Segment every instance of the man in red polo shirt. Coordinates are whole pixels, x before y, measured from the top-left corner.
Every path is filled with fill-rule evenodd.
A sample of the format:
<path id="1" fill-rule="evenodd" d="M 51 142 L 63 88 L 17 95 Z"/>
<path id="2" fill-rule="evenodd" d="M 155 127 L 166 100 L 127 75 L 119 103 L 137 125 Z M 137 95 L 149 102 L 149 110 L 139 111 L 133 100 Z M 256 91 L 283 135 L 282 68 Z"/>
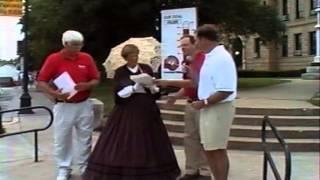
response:
<path id="1" fill-rule="evenodd" d="M 63 49 L 48 56 L 38 75 L 38 87 L 45 93 L 52 97 L 56 102 L 53 109 L 54 115 L 54 148 L 58 169 L 57 180 L 66 180 L 70 178 L 71 172 L 71 166 L 74 149 L 78 152 L 77 161 L 80 167 L 80 171 L 84 172 L 89 154 L 91 150 L 91 137 L 93 129 L 93 107 L 91 103 L 88 99 L 90 95 L 91 89 L 97 85 L 99 81 L 99 73 L 93 59 L 89 54 L 81 52 L 80 51 L 83 45 L 83 37 L 81 33 L 69 30 L 64 33 L 62 37 Z M 71 97 L 69 93 L 63 93 L 49 83 L 64 72 L 68 73 L 76 84 L 74 88 L 77 92 L 76 94 Z M 73 137 L 76 137 L 75 142 L 76 147 L 72 148 L 73 141 Z M 75 128 L 76 136 L 71 135 Z"/>
<path id="2" fill-rule="evenodd" d="M 188 99 L 188 104 L 186 105 L 184 118 L 185 122 L 185 136 L 184 143 L 185 147 L 186 163 L 186 174 L 179 180 L 210 180 L 210 173 L 209 169 L 207 165 L 206 159 L 203 153 L 202 146 L 200 142 L 199 127 L 199 111 L 191 107 L 191 102 L 197 100 L 197 90 L 196 84 L 201 67 L 205 57 L 203 53 L 197 51 L 195 45 L 195 38 L 190 35 L 185 35 L 180 40 L 180 46 L 184 56 L 186 57 L 186 62 L 183 62 L 187 70 L 183 80 L 156 80 L 156 84 L 160 86 L 173 86 L 182 88 L 178 92 L 174 93 L 168 95 L 168 103 L 174 103 L 177 99 L 186 98 Z"/>

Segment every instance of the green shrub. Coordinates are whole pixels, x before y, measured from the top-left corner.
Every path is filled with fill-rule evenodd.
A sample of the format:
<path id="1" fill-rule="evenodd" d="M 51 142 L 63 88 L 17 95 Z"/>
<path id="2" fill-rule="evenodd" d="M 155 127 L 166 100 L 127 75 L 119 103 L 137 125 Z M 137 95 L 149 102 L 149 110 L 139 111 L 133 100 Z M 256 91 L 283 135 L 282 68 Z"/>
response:
<path id="1" fill-rule="evenodd" d="M 241 77 L 300 77 L 301 75 L 302 74 L 306 72 L 305 69 L 300 69 L 302 70 L 297 70 L 279 71 L 263 71 L 245 70 L 239 70 L 238 72 L 238 76 Z"/>

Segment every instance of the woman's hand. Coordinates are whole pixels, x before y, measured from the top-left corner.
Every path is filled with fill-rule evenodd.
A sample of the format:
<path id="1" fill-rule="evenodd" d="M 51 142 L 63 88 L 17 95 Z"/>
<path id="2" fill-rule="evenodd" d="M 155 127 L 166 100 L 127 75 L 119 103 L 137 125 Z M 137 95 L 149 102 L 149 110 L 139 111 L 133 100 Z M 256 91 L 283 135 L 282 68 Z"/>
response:
<path id="1" fill-rule="evenodd" d="M 205 107 L 205 105 L 204 101 L 200 100 L 198 101 L 196 101 L 192 102 L 191 106 L 195 109 L 199 110 Z"/>

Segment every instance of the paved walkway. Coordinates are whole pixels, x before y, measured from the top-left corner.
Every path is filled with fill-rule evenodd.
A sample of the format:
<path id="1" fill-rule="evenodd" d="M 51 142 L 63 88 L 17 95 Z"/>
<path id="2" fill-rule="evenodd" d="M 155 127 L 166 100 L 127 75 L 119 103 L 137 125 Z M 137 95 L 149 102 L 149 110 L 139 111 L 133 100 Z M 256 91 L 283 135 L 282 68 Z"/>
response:
<path id="1" fill-rule="evenodd" d="M 0 180 L 54 180 L 55 174 L 54 168 L 53 150 L 52 127 L 47 131 L 39 134 L 40 154 L 40 162 L 36 163 L 33 162 L 33 135 L 31 134 L 9 137 L 0 139 Z M 319 81 L 304 81 L 296 79 L 291 82 L 270 87 L 246 91 L 241 91 L 237 100 L 237 106 L 250 107 L 294 107 L 317 108 L 306 102 L 315 92 L 319 90 Z M 262 153 L 253 151 L 234 151 L 229 151 L 231 159 L 230 180 L 258 180 L 262 179 Z M 292 180 L 311 180 L 320 179 L 319 164 L 320 161 L 318 153 L 293 153 L 292 172 Z M 33 115 L 25 115 L 20 118 L 20 123 L 10 123 L 6 122 L 5 127 L 11 132 L 29 128 L 31 123 L 34 126 L 44 126 L 49 119 L 42 111 L 38 111 Z M 52 108 L 52 103 L 44 97 L 41 93 L 31 90 L 32 100 L 32 105 L 44 105 Z M 176 147 L 175 150 L 180 167 L 184 172 L 184 163 L 185 159 L 183 149 Z M 6 103 L 11 108 L 19 108 L 20 89 L 16 89 L 17 94 L 14 99 Z M 283 170 L 283 160 L 284 158 L 282 153 L 274 153 L 277 165 Z M 80 180 L 79 173 L 75 167 L 73 180 Z M 16 115 L 7 116 L 7 121 L 11 119 L 12 122 L 16 121 Z M 99 133 L 94 133 L 94 143 L 98 139 Z"/>
<path id="2" fill-rule="evenodd" d="M 236 100 L 236 106 L 243 107 L 256 107 L 267 108 L 271 107 L 276 108 L 319 108 L 307 102 L 315 93 L 320 91 L 320 80 L 309 80 L 293 79 L 289 79 L 292 81 L 289 83 L 285 83 L 272 86 L 242 91 L 239 92 L 238 97 L 239 99 Z"/>

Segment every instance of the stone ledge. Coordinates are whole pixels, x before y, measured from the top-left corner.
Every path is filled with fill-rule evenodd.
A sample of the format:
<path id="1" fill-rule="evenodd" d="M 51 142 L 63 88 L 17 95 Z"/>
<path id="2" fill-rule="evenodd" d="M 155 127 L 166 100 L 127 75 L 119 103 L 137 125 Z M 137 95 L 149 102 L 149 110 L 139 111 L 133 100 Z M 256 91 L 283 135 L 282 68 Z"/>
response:
<path id="1" fill-rule="evenodd" d="M 309 66 L 306 68 L 306 72 L 309 73 L 320 73 L 320 66 Z"/>
<path id="2" fill-rule="evenodd" d="M 303 73 L 301 77 L 302 79 L 307 80 L 320 80 L 320 73 Z"/>
<path id="3" fill-rule="evenodd" d="M 100 128 L 104 126 L 106 122 L 106 118 L 103 118 L 104 112 L 104 103 L 98 99 L 94 98 L 90 98 L 90 100 L 93 104 L 94 116 L 94 129 L 96 129 Z"/>

